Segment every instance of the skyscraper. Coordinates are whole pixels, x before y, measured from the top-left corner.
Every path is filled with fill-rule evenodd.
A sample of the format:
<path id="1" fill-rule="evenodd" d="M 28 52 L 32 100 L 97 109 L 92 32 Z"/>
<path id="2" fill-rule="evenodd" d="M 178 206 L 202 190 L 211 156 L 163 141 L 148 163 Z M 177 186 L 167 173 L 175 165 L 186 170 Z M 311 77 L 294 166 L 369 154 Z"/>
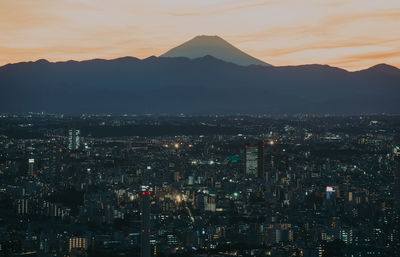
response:
<path id="1" fill-rule="evenodd" d="M 265 153 L 265 149 L 264 140 L 262 140 L 258 142 L 258 177 L 263 178 L 265 177 L 265 161 L 264 157 Z"/>
<path id="2" fill-rule="evenodd" d="M 87 249 L 88 244 L 87 242 L 87 238 L 83 237 L 73 237 L 69 239 L 69 252 L 70 252 L 74 249 Z"/>
<path id="3" fill-rule="evenodd" d="M 265 177 L 264 162 L 264 141 L 262 140 L 255 145 L 251 145 L 250 143 L 246 143 L 245 146 L 244 152 L 245 166 L 245 174 L 247 175 L 251 175 L 261 177 L 259 178 Z"/>
<path id="4" fill-rule="evenodd" d="M 151 188 L 147 186 L 142 186 L 141 193 L 141 208 L 142 212 L 141 223 L 141 257 L 150 257 L 150 204 L 151 192 Z"/>
<path id="5" fill-rule="evenodd" d="M 29 158 L 31 159 L 28 159 L 28 175 L 31 176 L 35 176 L 34 166 L 34 162 L 35 162 L 33 158 Z"/>
<path id="6" fill-rule="evenodd" d="M 76 129 L 69 129 L 68 137 L 69 141 L 68 149 L 69 148 L 71 150 L 77 150 L 79 148 L 80 144 L 80 130 Z"/>
<path id="7" fill-rule="evenodd" d="M 394 206 L 395 210 L 399 215 L 400 213 L 400 146 L 396 146 L 393 151 L 394 165 L 394 186 L 393 190 L 394 202 Z"/>

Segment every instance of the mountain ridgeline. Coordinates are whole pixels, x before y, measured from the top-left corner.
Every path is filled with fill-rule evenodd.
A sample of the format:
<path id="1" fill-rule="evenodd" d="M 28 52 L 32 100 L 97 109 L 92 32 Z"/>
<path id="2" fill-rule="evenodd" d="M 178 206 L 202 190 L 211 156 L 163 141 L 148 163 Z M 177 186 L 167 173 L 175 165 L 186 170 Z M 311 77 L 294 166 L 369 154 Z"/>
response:
<path id="1" fill-rule="evenodd" d="M 43 111 L 54 113 L 78 114 L 83 113 L 143 114 L 147 113 L 160 114 L 175 114 L 179 113 L 194 114 L 292 114 L 301 113 L 324 114 L 400 113 L 400 70 L 392 66 L 381 64 L 362 71 L 352 72 L 324 65 L 310 65 L 275 67 L 266 64 L 246 66 L 242 63 L 236 64 L 229 60 L 222 60 L 209 55 L 197 58 L 193 56 L 181 57 L 150 57 L 142 60 L 131 57 L 127 57 L 110 60 L 97 59 L 85 61 L 70 61 L 53 63 L 43 60 L 6 65 L 0 68 L 0 113 L 36 112 Z"/>

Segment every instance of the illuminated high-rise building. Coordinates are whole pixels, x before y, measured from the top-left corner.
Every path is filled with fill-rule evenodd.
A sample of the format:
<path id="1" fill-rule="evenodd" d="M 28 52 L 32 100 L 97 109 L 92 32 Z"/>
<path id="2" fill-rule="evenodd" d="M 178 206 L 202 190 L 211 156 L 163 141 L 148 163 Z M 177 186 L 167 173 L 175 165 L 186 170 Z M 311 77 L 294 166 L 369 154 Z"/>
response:
<path id="1" fill-rule="evenodd" d="M 327 186 L 326 189 L 326 199 L 328 200 L 335 196 L 336 194 L 335 195 L 336 190 L 334 186 Z"/>
<path id="2" fill-rule="evenodd" d="M 179 173 L 179 171 L 174 171 L 173 174 L 173 181 L 175 182 L 179 182 L 180 178 Z"/>
<path id="3" fill-rule="evenodd" d="M 245 162 L 245 174 L 247 175 L 251 175 L 260 177 L 265 177 L 264 162 L 264 141 L 262 140 L 255 145 L 248 144 L 250 143 L 245 144 L 244 156 Z"/>
<path id="4" fill-rule="evenodd" d="M 394 186 L 393 190 L 394 204 L 395 211 L 399 214 L 400 214 L 400 146 L 396 146 L 393 151 L 394 167 Z"/>
<path id="5" fill-rule="evenodd" d="M 69 129 L 68 137 L 69 141 L 68 149 L 69 148 L 71 150 L 77 150 L 79 148 L 80 144 L 80 130 L 76 129 Z"/>
<path id="6" fill-rule="evenodd" d="M 28 159 L 28 175 L 31 176 L 35 176 L 34 165 L 35 162 L 33 158 L 29 158 L 31 159 Z"/>
<path id="7" fill-rule="evenodd" d="M 88 246 L 87 239 L 83 237 L 73 237 L 69 239 L 69 252 L 70 252 L 74 249 L 82 249 L 86 250 Z"/>
<path id="8" fill-rule="evenodd" d="M 18 214 L 24 214 L 22 215 L 28 214 L 28 208 L 29 204 L 28 199 L 18 199 L 17 202 L 17 210 Z"/>
<path id="9" fill-rule="evenodd" d="M 141 213 L 142 211 L 141 220 L 141 252 L 140 256 L 143 257 L 150 257 L 150 210 L 151 192 L 151 188 L 147 186 L 142 186 L 141 193 Z"/>
<path id="10" fill-rule="evenodd" d="M 265 176 L 265 161 L 264 157 L 265 153 L 265 149 L 264 140 L 262 140 L 258 142 L 258 176 L 264 178 Z"/>

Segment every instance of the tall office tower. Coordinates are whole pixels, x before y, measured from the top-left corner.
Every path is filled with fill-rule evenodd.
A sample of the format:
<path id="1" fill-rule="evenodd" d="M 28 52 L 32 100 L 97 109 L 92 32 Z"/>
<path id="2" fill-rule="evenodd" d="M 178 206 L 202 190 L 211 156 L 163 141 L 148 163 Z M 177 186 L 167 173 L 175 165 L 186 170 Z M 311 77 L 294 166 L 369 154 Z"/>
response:
<path id="1" fill-rule="evenodd" d="M 12 177 L 16 177 L 18 173 L 18 165 L 16 161 L 13 161 L 10 168 L 10 174 Z"/>
<path id="2" fill-rule="evenodd" d="M 28 214 L 28 206 L 29 204 L 28 199 L 18 199 L 17 202 L 17 210 L 18 214 L 24 214 L 22 215 Z"/>
<path id="3" fill-rule="evenodd" d="M 265 156 L 264 158 L 265 149 L 264 140 L 262 140 L 258 142 L 258 177 L 263 178 L 265 177 Z"/>
<path id="4" fill-rule="evenodd" d="M 255 145 L 251 145 L 250 143 L 245 144 L 244 158 L 245 156 L 245 174 L 247 175 L 251 175 L 260 177 L 265 177 L 264 162 L 264 140 L 260 141 Z"/>
<path id="5" fill-rule="evenodd" d="M 69 148 L 71 150 L 77 150 L 79 148 L 80 144 L 80 130 L 76 129 L 69 129 L 68 137 L 69 141 L 68 149 Z"/>
<path id="6" fill-rule="evenodd" d="M 271 171 L 275 169 L 275 166 L 274 157 L 271 152 L 270 159 L 270 169 Z"/>
<path id="7" fill-rule="evenodd" d="M 35 175 L 34 168 L 34 160 L 35 159 L 31 158 L 29 159 L 28 160 L 28 174 L 29 176 L 33 176 Z"/>
<path id="8" fill-rule="evenodd" d="M 394 200 L 394 206 L 395 210 L 399 215 L 400 213 L 400 146 L 396 146 L 393 151 L 394 165 L 394 186 L 393 190 Z"/>
<path id="9" fill-rule="evenodd" d="M 141 208 L 142 212 L 141 223 L 141 257 L 150 257 L 150 214 L 151 188 L 147 186 L 142 186 L 141 193 Z"/>
<path id="10" fill-rule="evenodd" d="M 179 171 L 174 171 L 173 174 L 173 181 L 175 182 L 179 182 L 180 178 Z"/>

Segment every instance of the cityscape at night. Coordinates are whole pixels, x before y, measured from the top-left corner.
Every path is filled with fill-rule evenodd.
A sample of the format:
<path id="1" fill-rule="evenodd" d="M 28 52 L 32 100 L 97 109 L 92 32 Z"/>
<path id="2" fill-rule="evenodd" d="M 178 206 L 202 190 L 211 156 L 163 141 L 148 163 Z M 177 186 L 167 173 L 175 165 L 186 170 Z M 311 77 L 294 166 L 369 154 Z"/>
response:
<path id="1" fill-rule="evenodd" d="M 353 257 L 400 257 L 400 0 L 99 0 L 0 0 L 0 257 Z"/>
<path id="2" fill-rule="evenodd" d="M 0 119 L 0 206 L 0 256 L 398 256 L 400 243 L 399 233 L 400 181 L 400 117 L 389 115 L 329 116 L 302 115 L 294 116 L 217 116 L 89 115 L 73 116 L 33 113 L 24 115 L 3 115 Z"/>

